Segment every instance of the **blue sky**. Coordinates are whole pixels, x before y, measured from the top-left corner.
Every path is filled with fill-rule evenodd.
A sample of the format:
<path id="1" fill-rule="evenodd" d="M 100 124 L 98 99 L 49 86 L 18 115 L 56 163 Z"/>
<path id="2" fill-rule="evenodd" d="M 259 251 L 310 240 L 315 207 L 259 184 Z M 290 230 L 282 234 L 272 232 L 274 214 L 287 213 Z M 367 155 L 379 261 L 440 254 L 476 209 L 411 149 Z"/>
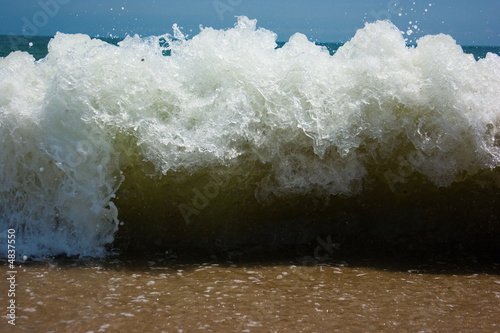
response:
<path id="1" fill-rule="evenodd" d="M 414 32 L 407 37 L 412 40 L 427 34 L 445 33 L 450 35 L 462 45 L 500 45 L 500 0 L 435 0 L 420 1 L 394 0 L 352 0 L 348 1 L 326 0 L 122 0 L 0 0 L 0 34 L 33 35 L 53 36 L 57 31 L 68 33 L 83 33 L 95 36 L 155 35 L 159 35 L 172 32 L 172 25 L 176 23 L 183 28 L 183 32 L 193 36 L 199 32 L 199 25 L 220 29 L 232 27 L 236 21 L 235 16 L 244 15 L 258 20 L 258 26 L 271 30 L 278 34 L 278 41 L 286 41 L 295 32 L 305 33 L 310 40 L 326 42 L 347 42 L 365 22 L 388 18 L 404 32 L 410 29 Z"/>

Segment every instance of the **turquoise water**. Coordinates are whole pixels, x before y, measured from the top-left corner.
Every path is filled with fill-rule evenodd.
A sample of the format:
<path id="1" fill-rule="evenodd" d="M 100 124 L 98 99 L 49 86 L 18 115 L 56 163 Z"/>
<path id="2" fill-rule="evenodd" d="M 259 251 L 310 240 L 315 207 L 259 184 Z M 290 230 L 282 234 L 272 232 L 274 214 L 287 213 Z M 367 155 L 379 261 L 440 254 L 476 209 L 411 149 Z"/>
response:
<path id="1" fill-rule="evenodd" d="M 29 36 L 7 35 L 0 35 L 0 57 L 5 57 L 12 52 L 18 51 L 27 52 L 32 55 L 33 55 L 36 60 L 43 58 L 47 55 L 48 51 L 47 47 L 49 42 L 54 37 L 44 36 Z M 115 38 L 100 38 L 103 40 L 111 44 L 116 44 L 123 39 Z"/>
<path id="2" fill-rule="evenodd" d="M 0 35 L 0 57 L 4 57 L 15 51 L 21 51 L 30 53 L 38 60 L 45 57 L 48 51 L 47 46 L 49 42 L 53 37 L 43 36 L 19 36 L 13 35 L 9 36 L 5 35 Z M 462 46 L 464 53 L 473 54 L 476 60 L 485 57 L 488 52 L 494 53 L 500 55 L 500 46 Z M 331 55 L 342 45 L 341 43 L 321 42 L 317 42 L 317 45 L 323 46 L 327 48 Z M 116 45 L 124 39 L 121 38 L 100 38 L 108 43 Z M 277 42 L 277 47 L 281 47 L 287 43 L 285 42 Z M 32 46 L 29 45 L 33 42 Z"/>

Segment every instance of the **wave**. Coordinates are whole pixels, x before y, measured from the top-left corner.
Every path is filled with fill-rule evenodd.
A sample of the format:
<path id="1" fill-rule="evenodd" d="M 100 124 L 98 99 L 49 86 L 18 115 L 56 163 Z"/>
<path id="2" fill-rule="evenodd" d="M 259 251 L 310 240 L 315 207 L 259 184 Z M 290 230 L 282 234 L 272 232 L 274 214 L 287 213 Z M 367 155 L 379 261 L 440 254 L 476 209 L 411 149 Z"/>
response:
<path id="1" fill-rule="evenodd" d="M 168 239 L 181 225 L 229 223 L 244 225 L 255 210 L 260 224 L 295 218 L 291 206 L 310 200 L 330 207 L 335 200 L 358 197 L 378 186 L 394 191 L 401 184 L 426 184 L 438 190 L 466 182 L 485 182 L 497 190 L 500 159 L 500 56 L 490 53 L 477 61 L 445 34 L 421 37 L 415 47 L 407 47 L 401 32 L 389 20 L 367 24 L 331 56 L 328 50 L 311 42 L 303 34 L 294 34 L 282 48 L 276 48 L 276 33 L 256 26 L 256 21 L 240 16 L 234 28 L 226 30 L 202 28 L 199 34 L 188 40 L 174 24 L 174 34 L 144 38 L 128 37 L 116 46 L 82 34 L 57 34 L 49 43 L 47 56 L 37 61 L 26 52 L 14 52 L 0 60 L 0 230 L 17 229 L 19 253 L 26 256 L 65 255 L 105 256 L 107 244 L 113 243 L 116 232 L 133 224 L 135 230 L 155 230 Z"/>

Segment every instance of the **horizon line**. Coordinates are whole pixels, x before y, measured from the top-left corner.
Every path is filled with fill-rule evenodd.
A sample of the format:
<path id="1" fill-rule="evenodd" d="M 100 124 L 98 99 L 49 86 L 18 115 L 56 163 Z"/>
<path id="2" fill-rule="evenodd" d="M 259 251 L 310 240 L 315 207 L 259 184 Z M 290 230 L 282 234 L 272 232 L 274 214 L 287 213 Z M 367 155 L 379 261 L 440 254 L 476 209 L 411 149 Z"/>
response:
<path id="1" fill-rule="evenodd" d="M 27 39 L 32 38 L 46 38 L 50 39 L 56 36 L 42 35 L 16 35 L 11 33 L 9 34 L 0 34 L 0 37 L 23 38 Z M 88 34 L 84 33 L 63 33 L 70 35 L 81 34 L 89 36 L 90 38 L 101 39 L 114 39 L 123 40 L 127 37 L 132 37 L 136 35 L 127 35 L 123 37 L 117 36 L 102 36 L 96 35 L 92 36 Z M 458 45 L 465 47 L 489 47 L 500 48 L 500 45 L 472 44 L 461 44 L 457 42 L 457 46 Z M 316 44 L 333 44 L 344 45 L 348 42 L 321 41 L 317 40 L 313 41 L 308 39 L 310 42 L 314 42 Z M 158 35 L 150 35 L 146 36 L 138 34 L 137 35 L 141 38 L 153 36 L 160 36 Z M 274 41 L 278 44 L 285 44 L 289 41 L 281 41 L 277 40 L 279 41 Z M 405 44 L 408 46 L 417 46 L 417 43 Z"/>

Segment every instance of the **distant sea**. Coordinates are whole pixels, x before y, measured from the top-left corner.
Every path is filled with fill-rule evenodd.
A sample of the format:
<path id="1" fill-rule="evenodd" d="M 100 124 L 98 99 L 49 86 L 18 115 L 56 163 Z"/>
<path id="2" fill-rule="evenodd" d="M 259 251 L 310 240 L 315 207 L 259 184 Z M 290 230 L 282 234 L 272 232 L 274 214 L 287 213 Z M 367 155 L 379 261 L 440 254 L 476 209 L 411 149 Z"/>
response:
<path id="1" fill-rule="evenodd" d="M 0 57 L 5 57 L 12 52 L 17 51 L 27 52 L 31 54 L 38 60 L 45 57 L 48 51 L 47 46 L 49 42 L 53 37 L 47 36 L 14 36 L 0 35 Z M 490 52 L 500 55 L 500 46 L 472 46 L 462 45 L 463 53 L 473 54 L 476 60 L 483 58 Z M 327 48 L 331 55 L 333 55 L 337 49 L 343 45 L 342 43 L 324 42 L 316 42 L 316 44 Z M 124 38 L 98 37 L 94 37 L 110 44 L 117 45 Z M 276 43 L 278 48 L 280 48 L 287 43 L 281 41 Z"/>

